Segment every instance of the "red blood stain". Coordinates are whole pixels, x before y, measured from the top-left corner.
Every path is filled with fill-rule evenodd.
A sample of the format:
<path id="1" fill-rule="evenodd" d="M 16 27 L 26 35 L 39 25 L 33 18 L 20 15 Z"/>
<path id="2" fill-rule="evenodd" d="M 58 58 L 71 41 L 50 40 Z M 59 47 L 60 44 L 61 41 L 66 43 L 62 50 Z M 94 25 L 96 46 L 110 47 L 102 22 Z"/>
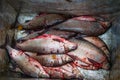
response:
<path id="1" fill-rule="evenodd" d="M 37 37 L 30 39 L 32 40 L 41 38 L 46 39 L 46 38 L 50 38 L 56 41 L 60 42 L 64 42 L 65 40 L 65 39 L 54 35 L 48 34 L 44 34 L 40 36 L 37 36 Z"/>
<path id="2" fill-rule="evenodd" d="M 110 23 L 106 22 L 99 22 L 104 29 L 106 30 L 106 27 L 107 29 L 109 25 L 108 24 Z"/>
<path id="3" fill-rule="evenodd" d="M 19 53 L 17 54 L 21 55 L 25 52 L 19 51 Z"/>
<path id="4" fill-rule="evenodd" d="M 36 62 L 33 58 L 29 57 L 28 56 L 28 61 L 31 62 Z"/>
<path id="5" fill-rule="evenodd" d="M 82 61 L 86 62 L 86 58 L 83 58 Z"/>
<path id="6" fill-rule="evenodd" d="M 74 64 L 78 65 L 78 63 L 79 62 L 75 61 Z"/>
<path id="7" fill-rule="evenodd" d="M 37 66 L 36 64 L 35 67 L 39 68 L 38 64 Z"/>
<path id="8" fill-rule="evenodd" d="M 77 66 L 73 63 L 70 63 L 73 68 L 75 68 Z"/>
<path id="9" fill-rule="evenodd" d="M 88 57 L 88 61 L 90 61 L 94 67 L 101 68 L 102 68 L 103 64 L 97 62 L 89 58 Z"/>
<path id="10" fill-rule="evenodd" d="M 58 39 L 56 38 L 52 40 L 59 42 L 63 42 L 63 40 L 62 39 Z"/>
<path id="11" fill-rule="evenodd" d="M 60 68 L 61 67 L 54 68 L 50 67 L 46 67 L 44 68 L 45 70 L 50 76 L 52 79 L 52 75 L 53 76 L 57 75 L 56 71 L 57 72 L 61 73 L 59 75 L 60 78 L 64 78 L 64 75 Z"/>

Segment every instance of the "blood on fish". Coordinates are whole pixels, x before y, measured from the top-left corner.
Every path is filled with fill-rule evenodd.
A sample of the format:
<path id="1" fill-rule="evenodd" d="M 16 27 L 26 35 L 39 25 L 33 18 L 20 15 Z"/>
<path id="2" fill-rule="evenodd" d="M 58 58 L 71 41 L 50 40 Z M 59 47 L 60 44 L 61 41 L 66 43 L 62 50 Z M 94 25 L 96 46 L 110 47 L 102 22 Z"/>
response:
<path id="1" fill-rule="evenodd" d="M 111 23 L 108 22 L 99 22 L 104 29 L 108 28 L 105 26 L 109 26 L 107 25 Z"/>
<path id="2" fill-rule="evenodd" d="M 87 59 L 92 63 L 94 63 L 92 65 L 98 68 L 102 68 L 103 65 L 89 58 Z"/>
<path id="3" fill-rule="evenodd" d="M 59 39 L 52 39 L 55 41 L 59 42 L 63 42 L 63 40 Z"/>
<path id="4" fill-rule="evenodd" d="M 36 64 L 35 67 L 39 68 L 38 64 L 37 66 Z"/>
<path id="5" fill-rule="evenodd" d="M 19 51 L 18 55 L 19 53 L 21 56 L 24 52 L 23 51 Z"/>

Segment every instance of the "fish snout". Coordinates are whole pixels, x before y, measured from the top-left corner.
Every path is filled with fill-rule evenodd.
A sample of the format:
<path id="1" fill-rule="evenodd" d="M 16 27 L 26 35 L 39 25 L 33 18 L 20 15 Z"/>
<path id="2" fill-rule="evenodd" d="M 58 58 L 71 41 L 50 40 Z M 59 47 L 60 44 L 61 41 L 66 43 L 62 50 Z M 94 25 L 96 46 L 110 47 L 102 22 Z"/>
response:
<path id="1" fill-rule="evenodd" d="M 66 46 L 64 47 L 68 48 L 69 52 L 70 51 L 77 49 L 78 45 L 77 47 L 77 44 L 71 42 L 64 45 Z"/>

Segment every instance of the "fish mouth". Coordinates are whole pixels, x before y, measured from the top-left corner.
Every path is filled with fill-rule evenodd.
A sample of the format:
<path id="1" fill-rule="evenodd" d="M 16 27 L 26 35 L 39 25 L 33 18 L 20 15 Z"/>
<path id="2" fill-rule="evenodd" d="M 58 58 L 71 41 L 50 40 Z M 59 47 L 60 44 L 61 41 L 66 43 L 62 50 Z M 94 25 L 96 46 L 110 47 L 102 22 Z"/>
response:
<path id="1" fill-rule="evenodd" d="M 72 45 L 71 50 L 73 50 L 77 49 L 78 45 L 77 47 L 77 44 L 73 46 Z"/>

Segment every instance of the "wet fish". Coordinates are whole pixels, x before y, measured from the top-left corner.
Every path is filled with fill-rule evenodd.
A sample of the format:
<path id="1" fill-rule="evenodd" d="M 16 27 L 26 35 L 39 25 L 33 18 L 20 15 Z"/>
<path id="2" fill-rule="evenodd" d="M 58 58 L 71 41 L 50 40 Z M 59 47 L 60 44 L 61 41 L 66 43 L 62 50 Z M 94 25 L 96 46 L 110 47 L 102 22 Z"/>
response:
<path id="1" fill-rule="evenodd" d="M 9 59 L 7 53 L 5 49 L 1 49 L 0 47 L 0 72 L 3 72 L 8 70 Z"/>
<path id="2" fill-rule="evenodd" d="M 45 33 L 47 34 L 54 35 L 67 39 L 68 39 L 76 35 L 76 33 L 72 32 L 63 31 L 55 30 L 50 30 L 46 31 L 44 28 L 43 30 L 37 31 L 34 32 L 34 30 L 32 33 L 28 33 L 30 32 L 25 30 L 16 31 L 16 33 L 15 40 L 18 41 L 23 41 L 31 39 L 36 37 Z"/>
<path id="3" fill-rule="evenodd" d="M 106 54 L 109 59 L 110 57 L 110 52 L 107 46 L 104 42 L 103 40 L 102 40 L 98 37 L 84 37 L 82 38 L 90 42 L 99 48 Z"/>
<path id="4" fill-rule="evenodd" d="M 66 53 L 73 58 L 75 60 L 76 59 L 80 60 L 80 61 L 85 63 L 89 65 L 92 65 L 93 67 L 97 67 L 97 69 L 103 68 L 104 69 L 109 69 L 109 66 L 107 58 L 104 52 L 100 49 L 91 43 L 83 40 L 71 39 L 71 41 L 78 43 L 78 48 L 76 50 Z M 92 66 L 91 69 L 93 69 Z M 87 67 L 86 69 L 88 69 Z"/>
<path id="5" fill-rule="evenodd" d="M 51 78 L 59 78 L 64 79 L 65 78 L 69 79 L 74 78 L 72 79 L 76 78 L 79 79 L 83 79 L 83 77 L 81 73 L 77 67 L 77 66 L 72 63 L 71 63 L 58 67 L 44 67 L 44 70 L 49 74 Z"/>
<path id="6" fill-rule="evenodd" d="M 64 65 L 68 63 L 73 61 L 73 59 L 72 58 L 65 54 L 56 54 L 44 55 L 40 55 L 36 53 L 26 52 L 24 53 L 26 54 L 40 62 L 41 65 L 50 67 L 54 67 Z"/>
<path id="7" fill-rule="evenodd" d="M 49 34 L 54 35 L 67 39 L 71 37 L 76 35 L 76 33 L 72 32 L 63 31 L 57 30 L 50 30 L 45 33 Z"/>
<path id="8" fill-rule="evenodd" d="M 43 14 L 45 15 L 41 15 L 34 18 L 30 21 L 26 23 L 20 24 L 19 27 L 21 25 L 23 29 L 42 29 L 47 27 L 48 26 L 54 25 L 61 22 L 65 20 L 66 19 L 62 16 L 58 14 Z"/>
<path id="9" fill-rule="evenodd" d="M 40 63 L 34 59 L 26 55 L 25 54 L 24 52 L 14 49 L 9 46 L 7 46 L 7 49 L 11 58 L 17 63 L 19 67 L 22 71 L 23 73 L 24 71 L 24 74 L 34 77 L 46 77 L 44 78 L 48 77 L 50 76 L 44 71 L 44 70 Z"/>
<path id="10" fill-rule="evenodd" d="M 66 53 L 70 51 L 74 50 L 78 47 L 77 46 L 76 44 L 64 39 L 65 38 L 61 38 L 59 37 L 54 35 L 44 34 L 43 35 L 36 37 L 32 39 L 27 40 L 21 43 L 17 43 L 16 46 L 20 49 L 30 52 L 35 52 L 43 54 L 50 54 L 54 53 L 57 54 L 62 53 Z"/>
<path id="11" fill-rule="evenodd" d="M 90 21 L 92 20 L 88 18 L 90 17 L 86 18 L 88 17 L 85 18 L 87 19 L 81 20 L 81 18 L 77 17 L 70 19 L 64 22 L 53 27 L 54 29 L 58 30 L 67 31 L 79 33 L 83 35 L 93 36 L 97 36 L 102 34 L 106 32 L 110 26 L 110 23 L 106 21 Z"/>

